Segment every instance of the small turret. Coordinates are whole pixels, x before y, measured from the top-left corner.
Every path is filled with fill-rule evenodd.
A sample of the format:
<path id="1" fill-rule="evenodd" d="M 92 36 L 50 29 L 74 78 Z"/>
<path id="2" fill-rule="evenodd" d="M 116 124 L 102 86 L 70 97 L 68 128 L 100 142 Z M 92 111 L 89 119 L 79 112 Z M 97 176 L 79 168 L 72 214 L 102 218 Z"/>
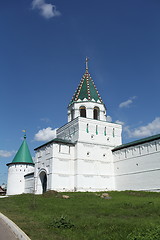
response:
<path id="1" fill-rule="evenodd" d="M 12 162 L 7 164 L 8 168 L 8 176 L 7 191 L 7 195 L 12 195 L 21 194 L 25 192 L 25 185 L 24 176 L 27 174 L 34 172 L 34 165 L 28 146 L 26 140 L 26 135 L 24 135 L 24 139 L 21 145 Z"/>

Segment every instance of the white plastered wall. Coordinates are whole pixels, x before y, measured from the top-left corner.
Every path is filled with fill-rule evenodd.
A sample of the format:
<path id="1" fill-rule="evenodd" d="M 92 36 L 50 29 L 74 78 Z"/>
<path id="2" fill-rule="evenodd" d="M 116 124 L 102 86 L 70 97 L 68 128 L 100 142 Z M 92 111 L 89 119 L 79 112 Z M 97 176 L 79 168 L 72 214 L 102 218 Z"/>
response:
<path id="1" fill-rule="evenodd" d="M 27 193 L 34 193 L 34 171 L 33 173 L 25 175 L 24 177 L 25 181 L 25 188 L 24 192 Z"/>
<path id="2" fill-rule="evenodd" d="M 82 141 L 97 144 L 102 144 L 114 148 L 114 147 L 122 144 L 121 134 L 122 130 L 122 126 L 119 124 L 112 123 L 104 121 L 97 120 L 80 117 L 78 117 L 62 127 L 57 130 L 57 137 L 65 140 L 69 140 L 73 142 Z"/>
<path id="3" fill-rule="evenodd" d="M 142 190 L 159 191 L 160 189 L 160 140 L 156 140 L 154 141 L 133 146 L 119 150 L 113 152 L 114 158 L 115 185 L 117 191 L 118 190 Z"/>
<path id="4" fill-rule="evenodd" d="M 114 189 L 113 163 L 113 159 L 111 150 L 116 146 L 121 144 L 121 133 L 122 127 L 118 124 L 111 123 L 104 121 L 90 119 L 81 117 L 78 117 L 57 130 L 57 138 L 74 142 L 73 144 L 58 142 L 49 143 L 41 147 L 37 150 L 35 164 L 35 191 L 38 195 L 42 193 L 42 184 L 38 175 L 43 171 L 47 174 L 47 190 L 68 191 L 100 191 L 108 189 L 110 190 Z"/>
<path id="5" fill-rule="evenodd" d="M 51 190 L 52 188 L 52 172 L 53 154 L 53 143 L 51 143 L 44 146 L 43 146 L 36 151 L 35 160 L 35 170 L 34 174 L 35 180 L 34 184 L 35 184 L 34 188 L 35 194 L 42 194 L 43 190 L 42 187 L 42 183 L 40 178 L 40 174 L 45 173 L 47 177 L 47 190 Z"/>
<path id="6" fill-rule="evenodd" d="M 78 117 L 61 128 L 57 132 L 57 137 L 62 138 L 66 140 L 76 141 L 75 150 L 74 176 L 74 189 L 78 191 L 100 191 L 108 189 L 112 190 L 115 188 L 114 183 L 113 159 L 111 149 L 121 144 L 121 133 L 122 129 L 121 125 L 107 122 L 80 117 Z M 72 129 L 74 125 L 76 135 L 72 135 Z"/>
<path id="7" fill-rule="evenodd" d="M 25 184 L 24 175 L 28 174 L 29 173 L 34 172 L 34 165 L 32 164 L 24 164 L 19 163 L 13 164 L 12 163 L 8 165 L 8 174 L 7 191 L 7 195 L 13 195 L 25 193 Z"/>
<path id="8" fill-rule="evenodd" d="M 42 194 L 42 183 L 40 177 L 41 172 L 45 172 L 47 176 L 47 191 L 49 190 L 64 191 L 73 191 L 74 189 L 74 148 L 73 144 L 69 144 L 59 143 L 53 142 L 43 147 L 38 149 L 36 153 L 35 170 L 35 193 L 38 194 Z"/>
<path id="9" fill-rule="evenodd" d="M 54 145 L 54 151 L 52 169 L 52 189 L 59 191 L 74 191 L 74 170 L 75 150 L 75 146 L 71 144 L 57 143 L 55 144 Z"/>

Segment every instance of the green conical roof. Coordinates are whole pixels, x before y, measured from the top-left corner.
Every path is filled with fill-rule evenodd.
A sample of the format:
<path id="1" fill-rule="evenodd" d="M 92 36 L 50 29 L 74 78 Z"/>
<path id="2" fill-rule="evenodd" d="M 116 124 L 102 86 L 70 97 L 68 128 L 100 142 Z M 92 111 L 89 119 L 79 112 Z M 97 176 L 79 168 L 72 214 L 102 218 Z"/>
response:
<path id="1" fill-rule="evenodd" d="M 98 102 L 103 104 L 103 102 L 94 83 L 94 82 L 91 77 L 88 71 L 88 63 L 86 69 L 84 76 L 83 74 L 83 76 L 77 89 L 69 105 L 73 103 L 73 102 L 86 101 L 91 101 Z"/>
<path id="2" fill-rule="evenodd" d="M 26 140 L 26 136 L 24 136 L 24 139 L 20 147 L 13 160 L 12 163 L 27 163 L 34 164 L 29 150 Z"/>

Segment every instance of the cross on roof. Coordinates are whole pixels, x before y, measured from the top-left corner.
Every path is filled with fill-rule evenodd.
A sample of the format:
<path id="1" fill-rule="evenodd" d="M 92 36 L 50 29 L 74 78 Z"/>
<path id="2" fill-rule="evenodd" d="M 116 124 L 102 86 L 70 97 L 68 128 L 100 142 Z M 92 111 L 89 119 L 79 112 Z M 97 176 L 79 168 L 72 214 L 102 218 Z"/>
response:
<path id="1" fill-rule="evenodd" d="M 86 62 L 85 60 L 86 66 L 86 70 L 88 70 L 88 63 L 89 59 L 90 58 L 86 57 Z"/>

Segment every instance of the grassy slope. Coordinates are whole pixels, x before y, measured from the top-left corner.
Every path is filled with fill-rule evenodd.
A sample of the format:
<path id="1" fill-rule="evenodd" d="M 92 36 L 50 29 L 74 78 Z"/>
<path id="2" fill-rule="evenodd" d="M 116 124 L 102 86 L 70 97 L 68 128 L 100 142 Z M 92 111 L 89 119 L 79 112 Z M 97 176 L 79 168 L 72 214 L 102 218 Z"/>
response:
<path id="1" fill-rule="evenodd" d="M 70 197 L 70 199 L 63 199 L 51 194 L 47 194 L 43 196 L 23 195 L 0 199 L 0 211 L 11 219 L 21 228 L 25 231 L 32 240 L 94 240 L 123 240 L 127 239 L 132 240 L 136 239 L 137 240 L 142 239 L 147 240 L 156 239 L 160 239 L 160 193 L 132 192 L 125 191 L 127 192 L 111 192 L 109 193 L 112 198 L 108 200 L 100 198 L 94 193 L 67 193 Z M 65 229 L 65 226 L 69 227 L 71 222 L 75 227 Z M 62 220 L 62 216 L 66 216 L 65 223 Z M 57 226 L 55 222 L 57 219 L 59 228 L 54 228 Z"/>

